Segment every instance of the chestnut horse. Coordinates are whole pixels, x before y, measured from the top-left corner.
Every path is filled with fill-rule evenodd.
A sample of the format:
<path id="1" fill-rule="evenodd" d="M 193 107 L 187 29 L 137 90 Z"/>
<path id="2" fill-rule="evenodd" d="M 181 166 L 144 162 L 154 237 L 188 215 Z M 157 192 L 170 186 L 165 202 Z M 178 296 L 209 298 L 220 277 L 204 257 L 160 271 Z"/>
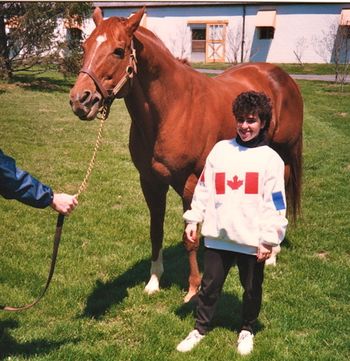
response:
<path id="1" fill-rule="evenodd" d="M 303 103 L 298 87 L 291 77 L 278 67 L 267 63 L 249 63 L 233 67 L 213 78 L 203 75 L 184 62 L 174 58 L 162 42 L 150 31 L 139 25 L 145 9 L 140 10 L 128 19 L 113 17 L 104 20 L 100 9 L 96 7 L 93 17 L 96 27 L 84 44 L 83 67 L 70 94 L 70 101 L 73 112 L 82 120 L 92 120 L 98 115 L 102 105 L 108 109 L 115 97 L 123 98 L 131 118 L 129 146 L 132 160 L 140 175 L 141 186 L 150 214 L 150 235 L 152 247 L 151 277 L 144 290 L 150 294 L 159 290 L 159 280 L 163 272 L 162 248 L 167 189 L 172 186 L 182 199 L 184 211 L 190 207 L 193 192 L 209 152 L 215 143 L 235 136 L 235 120 L 232 113 L 232 104 L 237 95 L 244 91 L 253 90 L 266 93 L 273 102 L 273 116 L 269 132 L 269 145 L 278 152 L 285 162 L 286 189 L 289 212 L 295 216 L 298 212 L 300 203 Z M 197 263 L 197 249 L 188 249 L 190 269 L 189 288 L 185 301 L 189 300 L 197 291 L 200 284 L 200 275 Z"/>

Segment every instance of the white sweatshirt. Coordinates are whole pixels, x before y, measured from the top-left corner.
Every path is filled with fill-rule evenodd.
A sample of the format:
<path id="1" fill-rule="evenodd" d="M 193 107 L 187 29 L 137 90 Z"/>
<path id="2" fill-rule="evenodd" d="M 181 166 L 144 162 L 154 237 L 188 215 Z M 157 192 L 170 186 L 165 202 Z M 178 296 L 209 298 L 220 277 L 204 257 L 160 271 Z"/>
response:
<path id="1" fill-rule="evenodd" d="M 235 139 L 219 141 L 213 148 L 207 158 L 205 166 L 196 187 L 191 205 L 191 209 L 185 212 L 183 217 L 187 223 L 202 223 L 201 232 L 204 237 L 206 247 L 226 250 L 249 254 L 256 254 L 258 245 L 262 243 L 274 246 L 278 245 L 284 238 L 288 222 L 285 216 L 286 212 L 286 204 L 284 180 L 284 163 L 278 154 L 268 146 L 262 146 L 251 148 L 240 146 Z"/>

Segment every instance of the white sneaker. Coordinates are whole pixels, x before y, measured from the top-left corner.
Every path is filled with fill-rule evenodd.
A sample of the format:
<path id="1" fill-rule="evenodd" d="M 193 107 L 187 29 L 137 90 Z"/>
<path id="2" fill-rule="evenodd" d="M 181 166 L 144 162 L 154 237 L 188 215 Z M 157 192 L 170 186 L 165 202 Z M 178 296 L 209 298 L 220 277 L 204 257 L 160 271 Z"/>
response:
<path id="1" fill-rule="evenodd" d="M 254 335 L 250 332 L 246 330 L 242 330 L 239 335 L 238 342 L 237 350 L 240 355 L 247 355 L 252 352 L 253 348 L 253 341 Z"/>
<path id="2" fill-rule="evenodd" d="M 179 343 L 176 349 L 177 351 L 182 352 L 187 352 L 193 349 L 205 336 L 200 334 L 197 329 L 193 329 L 184 340 Z"/>

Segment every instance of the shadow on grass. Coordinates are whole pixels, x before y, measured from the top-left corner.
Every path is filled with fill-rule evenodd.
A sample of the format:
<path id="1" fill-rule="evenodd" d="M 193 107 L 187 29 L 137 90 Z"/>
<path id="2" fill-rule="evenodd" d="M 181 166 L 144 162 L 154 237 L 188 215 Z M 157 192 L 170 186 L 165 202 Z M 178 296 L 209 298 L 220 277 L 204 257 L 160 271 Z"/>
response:
<path id="1" fill-rule="evenodd" d="M 281 246 L 281 247 L 283 251 L 283 247 L 284 248 L 292 250 L 293 248 L 293 244 L 289 241 L 290 240 L 286 237 L 283 241 L 280 246 Z"/>
<path id="2" fill-rule="evenodd" d="M 44 339 L 39 339 L 29 342 L 19 343 L 9 334 L 8 329 L 14 329 L 18 327 L 18 322 L 14 320 L 6 320 L 4 321 L 0 321 L 0 360 L 11 359 L 16 356 L 27 359 L 31 356 L 38 356 L 47 354 L 53 351 L 58 349 L 66 343 L 77 342 L 77 340 L 73 340 L 71 339 L 58 342 L 48 341 Z"/>
<path id="3" fill-rule="evenodd" d="M 74 84 L 74 81 L 71 79 L 55 79 L 51 77 L 47 77 L 43 76 L 41 77 L 37 77 L 34 75 L 27 74 L 29 75 L 15 75 L 11 80 L 11 84 L 15 84 L 19 87 L 32 91 L 45 92 L 56 92 L 67 93 Z"/>
<path id="4" fill-rule="evenodd" d="M 139 284 L 148 282 L 151 261 L 148 259 L 136 263 L 122 274 L 113 280 L 105 283 L 98 280 L 93 291 L 87 299 L 86 306 L 81 317 L 91 317 L 97 319 L 101 318 L 113 305 L 122 303 L 124 299 L 128 296 L 128 288 L 131 288 Z M 165 270 L 161 280 L 161 287 L 166 289 L 175 284 L 181 288 L 187 290 L 188 288 L 188 279 L 189 271 L 187 254 L 181 242 L 178 245 L 167 248 L 163 251 L 164 266 Z M 215 318 L 213 322 L 213 327 L 224 327 L 233 330 L 238 331 L 241 323 L 241 302 L 236 295 L 229 294 L 224 292 L 221 296 L 218 304 Z M 194 314 L 196 302 L 196 298 L 193 298 L 190 302 L 181 306 L 176 314 L 182 319 L 191 312 Z M 198 252 L 198 261 L 200 270 L 203 269 L 202 261 L 203 257 L 203 242 L 201 242 L 201 246 Z M 289 248 L 293 246 L 286 238 L 283 243 L 283 247 Z M 256 327 L 257 332 L 261 331 L 265 327 L 258 321 Z"/>
<path id="5" fill-rule="evenodd" d="M 142 260 L 136 263 L 115 279 L 108 282 L 97 281 L 94 289 L 87 300 L 85 309 L 82 315 L 84 317 L 92 317 L 97 319 L 103 316 L 111 306 L 121 303 L 127 296 L 127 290 L 139 284 L 148 282 L 151 262 L 148 258 L 147 260 Z M 163 250 L 163 258 L 165 270 L 161 280 L 161 288 L 169 288 L 174 284 L 184 289 L 188 289 L 188 279 L 189 271 L 187 254 L 181 242 L 178 245 L 167 248 Z M 202 260 L 201 248 L 198 254 L 198 260 Z M 199 261 L 200 268 L 202 266 Z"/>

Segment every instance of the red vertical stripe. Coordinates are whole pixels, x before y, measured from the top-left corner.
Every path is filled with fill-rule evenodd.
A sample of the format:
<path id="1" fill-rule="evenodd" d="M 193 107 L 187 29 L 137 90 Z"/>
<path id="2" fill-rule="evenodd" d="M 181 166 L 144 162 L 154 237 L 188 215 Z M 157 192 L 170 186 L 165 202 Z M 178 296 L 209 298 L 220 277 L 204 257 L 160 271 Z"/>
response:
<path id="1" fill-rule="evenodd" d="M 259 173 L 255 172 L 247 172 L 245 178 L 245 193 L 248 194 L 257 194 L 258 192 L 258 187 Z"/>
<path id="2" fill-rule="evenodd" d="M 225 173 L 221 172 L 223 173 L 216 173 L 215 176 L 215 180 L 216 194 L 225 194 Z"/>

